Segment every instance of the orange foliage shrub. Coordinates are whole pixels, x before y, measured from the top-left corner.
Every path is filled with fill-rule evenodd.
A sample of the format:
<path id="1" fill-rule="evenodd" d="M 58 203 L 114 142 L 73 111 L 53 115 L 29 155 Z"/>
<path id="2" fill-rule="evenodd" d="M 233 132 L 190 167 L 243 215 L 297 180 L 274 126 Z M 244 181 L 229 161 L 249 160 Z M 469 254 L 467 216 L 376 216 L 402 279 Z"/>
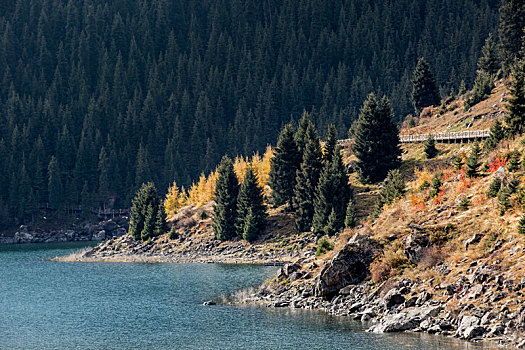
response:
<path id="1" fill-rule="evenodd" d="M 490 160 L 489 165 L 489 172 L 493 173 L 495 172 L 501 167 L 505 168 L 508 164 L 508 158 L 501 155 L 496 155 Z"/>
<path id="2" fill-rule="evenodd" d="M 426 209 L 425 196 L 412 193 L 408 195 L 412 207 L 414 211 L 422 211 Z"/>

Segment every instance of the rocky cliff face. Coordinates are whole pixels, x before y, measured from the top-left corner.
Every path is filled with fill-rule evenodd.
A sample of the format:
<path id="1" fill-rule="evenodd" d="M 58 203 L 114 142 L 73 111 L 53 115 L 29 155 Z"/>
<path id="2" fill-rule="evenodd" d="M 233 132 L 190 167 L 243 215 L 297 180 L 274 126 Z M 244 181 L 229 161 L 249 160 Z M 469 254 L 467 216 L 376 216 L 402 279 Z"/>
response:
<path id="1" fill-rule="evenodd" d="M 119 237 L 127 233 L 129 223 L 127 218 L 123 217 L 106 220 L 96 223 L 87 223 L 79 225 L 72 225 L 66 228 L 62 228 L 50 230 L 43 230 L 39 228 L 34 228 L 28 225 L 23 225 L 12 235 L 7 236 L 0 235 L 0 244 L 38 243 L 64 242 L 71 241 L 101 241 L 115 237 Z"/>

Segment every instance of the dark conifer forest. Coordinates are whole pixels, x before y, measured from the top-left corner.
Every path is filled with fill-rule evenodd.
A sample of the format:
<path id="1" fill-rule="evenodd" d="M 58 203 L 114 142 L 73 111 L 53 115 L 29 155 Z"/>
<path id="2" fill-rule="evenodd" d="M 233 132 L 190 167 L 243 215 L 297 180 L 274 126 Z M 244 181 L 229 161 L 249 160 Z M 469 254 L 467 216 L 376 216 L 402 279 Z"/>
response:
<path id="1" fill-rule="evenodd" d="M 462 80 L 472 87 L 481 50 L 489 33 L 497 33 L 499 0 L 328 0 L 209 0 L 195 1 L 143 0 L 1 0 L 0 5 L 0 175 L 0 222 L 1 226 L 30 221 L 43 203 L 59 208 L 75 205 L 129 207 L 132 195 L 144 182 L 153 181 L 162 194 L 175 179 L 179 185 L 188 185 L 204 172 L 214 169 L 224 154 L 232 156 L 262 151 L 268 143 L 274 143 L 283 125 L 299 118 L 306 109 L 320 131 L 327 130 L 330 123 L 335 125 L 338 137 L 344 137 L 370 91 L 389 96 L 397 120 L 413 110 L 410 99 L 412 73 L 420 57 L 425 57 L 443 97 L 458 89 Z"/>

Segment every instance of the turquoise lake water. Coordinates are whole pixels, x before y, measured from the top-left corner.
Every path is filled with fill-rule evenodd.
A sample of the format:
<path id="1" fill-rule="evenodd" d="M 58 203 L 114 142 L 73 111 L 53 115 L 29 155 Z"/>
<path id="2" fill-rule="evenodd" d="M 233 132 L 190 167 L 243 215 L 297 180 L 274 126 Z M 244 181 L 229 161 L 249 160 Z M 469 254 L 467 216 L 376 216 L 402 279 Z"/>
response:
<path id="1" fill-rule="evenodd" d="M 480 349 L 470 344 L 446 338 L 415 334 L 401 335 L 382 335 L 365 333 L 359 324 L 342 317 L 332 317 L 321 312 L 284 309 L 278 310 L 254 307 L 202 306 L 203 301 L 214 300 L 238 290 L 260 284 L 276 272 L 276 267 L 198 264 L 64 263 L 48 261 L 50 257 L 67 254 L 79 249 L 82 245 L 68 244 L 0 246 L 0 349 L 257 349 L 357 349 L 361 350 L 434 349 Z"/>

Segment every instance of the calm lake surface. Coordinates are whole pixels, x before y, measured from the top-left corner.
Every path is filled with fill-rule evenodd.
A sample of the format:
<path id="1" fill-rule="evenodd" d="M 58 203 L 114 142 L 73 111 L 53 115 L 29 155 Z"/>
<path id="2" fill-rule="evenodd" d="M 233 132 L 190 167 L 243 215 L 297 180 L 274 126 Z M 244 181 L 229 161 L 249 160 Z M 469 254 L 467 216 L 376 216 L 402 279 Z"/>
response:
<path id="1" fill-rule="evenodd" d="M 222 265 L 86 263 L 65 263 L 48 261 L 50 257 L 67 254 L 86 246 L 69 243 L 13 246 L 0 246 L 0 349 L 244 349 L 357 349 L 361 350 L 436 349 L 479 349 L 479 347 L 445 338 L 422 335 L 381 335 L 365 333 L 358 323 L 312 311 L 276 310 L 252 307 L 202 306 L 202 301 L 218 299 L 222 295 L 259 284 L 275 273 L 276 267 Z"/>

